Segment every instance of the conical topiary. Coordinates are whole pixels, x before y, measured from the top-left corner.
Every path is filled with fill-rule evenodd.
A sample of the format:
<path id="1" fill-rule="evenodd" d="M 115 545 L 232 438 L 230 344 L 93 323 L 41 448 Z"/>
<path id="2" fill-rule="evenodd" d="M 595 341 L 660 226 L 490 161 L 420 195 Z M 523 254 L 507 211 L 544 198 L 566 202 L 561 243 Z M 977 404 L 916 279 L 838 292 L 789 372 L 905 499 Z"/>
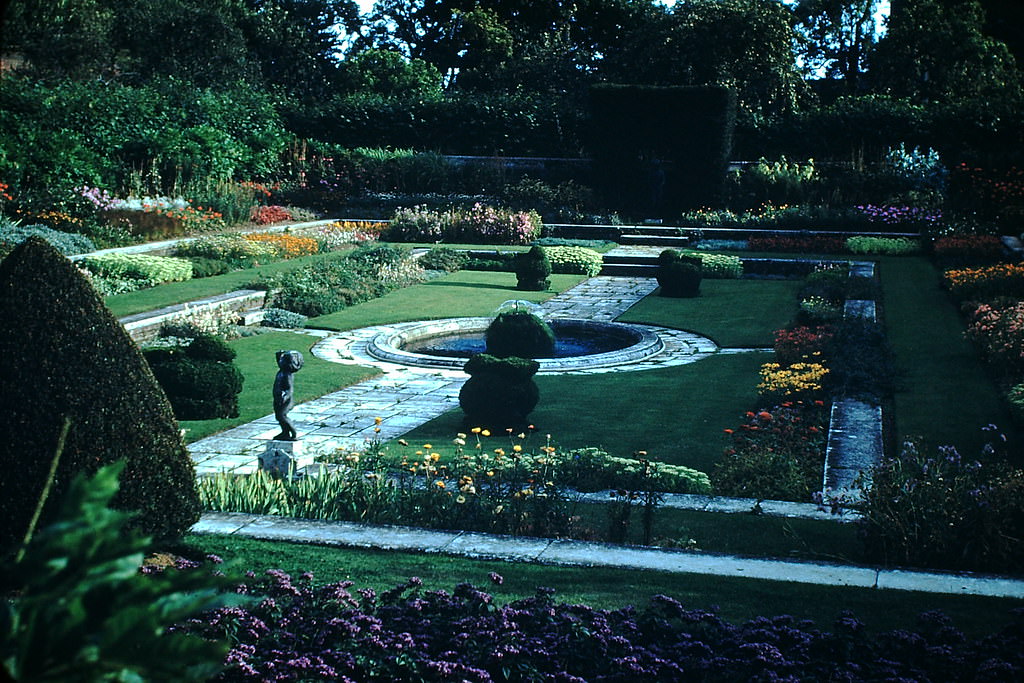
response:
<path id="1" fill-rule="evenodd" d="M 180 537 L 198 518 L 200 511 L 194 469 L 167 400 L 137 346 L 107 308 L 86 278 L 60 253 L 41 239 L 32 238 L 15 248 L 0 265 L 0 420 L 6 429 L 6 444 L 0 452 L 0 487 L 0 555 L 21 541 L 46 483 L 65 419 L 71 423 L 48 500 L 58 500 L 77 472 L 93 473 L 103 466 L 122 459 L 126 462 L 114 507 L 139 511 L 133 525 L 156 538 Z"/>

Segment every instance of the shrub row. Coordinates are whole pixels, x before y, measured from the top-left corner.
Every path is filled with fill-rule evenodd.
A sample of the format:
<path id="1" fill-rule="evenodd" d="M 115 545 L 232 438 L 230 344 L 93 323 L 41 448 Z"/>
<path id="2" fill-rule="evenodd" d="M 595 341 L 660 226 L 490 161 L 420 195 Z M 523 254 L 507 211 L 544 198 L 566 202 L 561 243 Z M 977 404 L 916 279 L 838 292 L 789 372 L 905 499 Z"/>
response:
<path id="1" fill-rule="evenodd" d="M 529 243 L 540 235 L 541 223 L 539 215 L 534 212 L 517 212 L 476 203 L 469 209 L 451 209 L 441 212 L 430 210 L 422 206 L 398 210 L 381 236 L 384 240 L 399 242 L 449 242 L 483 244 L 500 244 L 521 245 Z"/>
<path id="2" fill-rule="evenodd" d="M 156 256 L 145 254 L 116 253 L 88 255 L 79 262 L 90 271 L 106 277 L 126 279 L 140 279 L 158 283 L 188 280 L 193 276 L 192 265 L 187 259 L 171 257 Z"/>

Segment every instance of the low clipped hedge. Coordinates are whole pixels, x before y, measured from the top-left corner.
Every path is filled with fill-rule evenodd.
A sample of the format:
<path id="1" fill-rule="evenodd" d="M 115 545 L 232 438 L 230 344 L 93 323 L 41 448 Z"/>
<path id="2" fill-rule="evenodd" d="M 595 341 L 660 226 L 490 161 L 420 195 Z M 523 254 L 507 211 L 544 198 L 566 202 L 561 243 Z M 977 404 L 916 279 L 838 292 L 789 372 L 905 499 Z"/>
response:
<path id="1" fill-rule="evenodd" d="M 258 264 L 269 262 L 277 258 L 278 249 L 274 244 L 257 240 L 250 240 L 241 235 L 219 235 L 199 238 L 189 242 L 180 243 L 175 250 L 176 257 L 201 258 L 224 262 L 232 269 L 250 268 Z"/>
<path id="2" fill-rule="evenodd" d="M 743 261 L 739 256 L 704 252 L 684 249 L 681 253 L 688 257 L 699 258 L 701 263 L 701 273 L 703 278 L 714 279 L 737 279 L 742 277 L 744 270 Z"/>
<path id="3" fill-rule="evenodd" d="M 854 236 L 847 239 L 845 243 L 846 249 L 853 254 L 894 256 L 915 254 L 921 249 L 917 240 L 907 238 L 867 236 Z"/>
<path id="4" fill-rule="evenodd" d="M 89 253 L 96 250 L 96 246 L 91 239 L 81 234 L 62 232 L 43 225 L 21 225 L 0 217 L 0 255 L 4 254 L 30 237 L 40 237 L 63 254 L 70 255 Z"/>
<path id="5" fill-rule="evenodd" d="M 239 417 L 238 396 L 242 389 L 244 378 L 233 362 L 236 353 L 221 339 L 207 335 L 195 337 L 186 348 L 152 349 L 144 351 L 144 355 L 157 380 L 165 391 L 178 420 L 198 420 Z"/>
<path id="6" fill-rule="evenodd" d="M 582 274 L 591 277 L 598 275 L 603 267 L 603 258 L 601 254 L 591 249 L 579 246 L 544 246 L 543 248 L 551 264 L 551 272 L 562 274 Z"/>
<path id="7" fill-rule="evenodd" d="M 90 271 L 105 277 L 123 279 L 142 279 L 158 283 L 191 280 L 193 273 L 193 265 L 188 259 L 140 254 L 111 253 L 86 256 L 80 263 Z"/>

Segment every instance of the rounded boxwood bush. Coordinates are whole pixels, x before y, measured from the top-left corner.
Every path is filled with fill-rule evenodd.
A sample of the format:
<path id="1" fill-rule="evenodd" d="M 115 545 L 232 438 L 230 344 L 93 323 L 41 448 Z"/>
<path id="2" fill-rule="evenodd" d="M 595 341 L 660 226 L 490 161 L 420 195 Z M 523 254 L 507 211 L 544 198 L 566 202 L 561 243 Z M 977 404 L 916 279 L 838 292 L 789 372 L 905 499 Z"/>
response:
<path id="1" fill-rule="evenodd" d="M 525 291 L 543 291 L 548 289 L 550 285 L 549 277 L 552 271 L 551 264 L 543 248 L 535 245 L 528 252 L 517 254 L 514 260 L 514 267 L 517 278 L 517 289 Z"/>
<path id="2" fill-rule="evenodd" d="M 13 445 L 0 453 L 0 519 L 0 554 L 12 549 L 24 534 L 44 488 L 65 420 L 70 425 L 43 516 L 48 518 L 53 501 L 59 501 L 75 473 L 91 473 L 108 464 L 123 460 L 125 465 L 114 507 L 139 512 L 131 524 L 145 533 L 159 539 L 179 537 L 200 518 L 194 469 L 169 403 L 138 348 L 83 275 L 67 258 L 40 238 L 32 237 L 20 245 L 0 265 L 0 319 L 18 322 L 7 326 L 0 338 L 0 351 L 5 359 L 0 370 L 0 393 L 4 398 L 4 423 Z"/>
<path id="3" fill-rule="evenodd" d="M 675 250 L 666 249 L 658 256 L 658 268 L 656 277 L 660 287 L 660 296 L 680 298 L 698 296 L 702 277 L 702 263 L 700 258 L 685 255 Z"/>
<path id="4" fill-rule="evenodd" d="M 235 351 L 220 338 L 209 335 L 197 336 L 185 349 L 160 349 L 145 351 L 145 356 L 156 378 L 166 393 L 178 420 L 198 420 L 235 417 L 239 416 L 238 397 L 242 389 L 244 378 L 233 362 Z"/>
<path id="5" fill-rule="evenodd" d="M 522 311 L 507 311 L 498 314 L 485 331 L 486 353 L 501 358 L 514 356 L 522 358 L 552 357 L 555 344 L 555 335 L 549 324 L 534 314 Z"/>
<path id="6" fill-rule="evenodd" d="M 460 390 L 459 403 L 465 414 L 464 422 L 468 428 L 485 427 L 495 431 L 510 428 L 521 430 L 526 426 L 529 413 L 535 408 L 539 400 L 539 390 L 533 378 L 540 366 L 536 361 L 516 357 L 498 358 L 489 354 L 477 354 L 469 359 L 463 368 L 470 377 Z"/>

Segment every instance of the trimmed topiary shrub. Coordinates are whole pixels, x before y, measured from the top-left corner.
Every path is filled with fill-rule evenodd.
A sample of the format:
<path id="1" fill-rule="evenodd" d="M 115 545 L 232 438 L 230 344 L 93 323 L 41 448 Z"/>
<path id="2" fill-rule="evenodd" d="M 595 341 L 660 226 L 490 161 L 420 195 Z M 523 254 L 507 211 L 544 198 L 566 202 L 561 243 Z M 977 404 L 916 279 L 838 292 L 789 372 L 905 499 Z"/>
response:
<path id="1" fill-rule="evenodd" d="M 157 538 L 178 537 L 199 519 L 199 506 L 193 467 L 168 401 L 140 351 L 85 278 L 63 255 L 40 238 L 29 238 L 0 263 L 0 319 L 7 322 L 0 339 L 0 352 L 5 360 L 0 371 L 0 393 L 4 398 L 4 425 L 13 442 L 0 455 L 4 475 L 0 483 L 0 549 L 7 552 L 20 541 L 47 482 L 65 419 L 69 427 L 48 500 L 59 500 L 77 472 L 93 473 L 103 466 L 124 459 L 121 489 L 113 501 L 116 508 L 139 511 L 132 525 Z"/>
<path id="2" fill-rule="evenodd" d="M 598 275 L 601 271 L 603 263 L 603 258 L 601 254 L 591 249 L 579 246 L 546 246 L 544 249 L 552 267 L 552 272 L 564 274 L 582 274 L 592 277 Z"/>
<path id="3" fill-rule="evenodd" d="M 446 272 L 455 272 L 465 267 L 469 260 L 469 256 L 464 252 L 458 250 L 445 247 L 437 247 L 432 249 L 419 258 L 419 263 L 424 269 L 436 270 Z"/>
<path id="4" fill-rule="evenodd" d="M 232 362 L 236 353 L 226 342 L 212 335 L 196 336 L 187 347 L 145 350 L 144 355 L 158 381 L 166 393 L 178 420 L 199 420 L 234 417 L 239 415 L 238 396 L 242 389 L 244 378 Z"/>
<path id="5" fill-rule="evenodd" d="M 702 263 L 699 257 L 689 256 L 673 249 L 666 249 L 658 256 L 658 269 L 656 277 L 660 287 L 660 295 L 677 298 L 698 296 L 702 277 Z"/>
<path id="6" fill-rule="evenodd" d="M 550 285 L 549 277 L 552 271 L 551 264 L 543 248 L 535 245 L 528 252 L 517 254 L 514 260 L 514 266 L 517 279 L 517 289 L 525 291 L 543 291 L 548 289 Z"/>
<path id="7" fill-rule="evenodd" d="M 464 422 L 468 428 L 485 427 L 497 432 L 510 427 L 519 431 L 526 426 L 529 413 L 535 408 L 539 400 L 539 390 L 533 378 L 540 366 L 536 361 L 516 357 L 498 358 L 489 354 L 477 354 L 468 360 L 463 369 L 470 377 L 460 390 L 459 403 L 465 414 Z"/>
<path id="8" fill-rule="evenodd" d="M 516 356 L 522 358 L 539 358 L 552 356 L 555 344 L 555 335 L 549 324 L 534 314 L 523 311 L 507 311 L 498 314 L 485 331 L 486 353 L 501 358 Z"/>
<path id="9" fill-rule="evenodd" d="M 297 329 L 304 328 L 307 323 L 307 316 L 294 312 L 279 308 L 268 308 L 263 310 L 264 316 L 261 322 L 261 326 L 288 329 Z"/>

